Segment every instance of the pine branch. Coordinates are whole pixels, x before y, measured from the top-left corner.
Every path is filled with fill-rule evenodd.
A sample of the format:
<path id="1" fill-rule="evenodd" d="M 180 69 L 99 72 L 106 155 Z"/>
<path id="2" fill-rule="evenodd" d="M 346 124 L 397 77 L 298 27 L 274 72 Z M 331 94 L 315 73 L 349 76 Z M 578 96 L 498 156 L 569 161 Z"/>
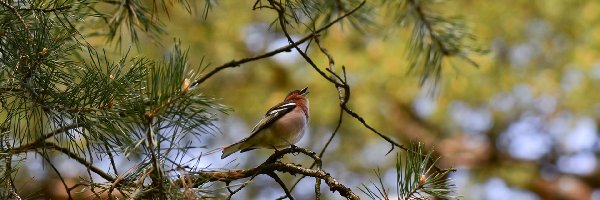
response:
<path id="1" fill-rule="evenodd" d="M 47 143 L 44 141 L 59 134 L 67 132 L 70 130 L 83 127 L 85 125 L 76 123 L 77 124 L 73 124 L 61 127 L 50 132 L 45 134 L 44 135 L 33 142 L 20 146 L 16 148 L 8 149 L 6 153 L 18 153 L 40 148 L 44 148 Z"/>
<path id="2" fill-rule="evenodd" d="M 422 21 L 425 25 L 427 29 L 428 34 L 431 40 L 438 46 L 439 46 L 444 55 L 452 55 L 452 51 L 451 53 L 445 46 L 443 39 L 439 38 L 439 36 L 435 34 L 435 32 L 433 28 L 432 22 L 428 20 L 422 8 L 420 3 L 414 2 L 417 0 L 408 0 L 408 1 L 414 9 L 420 21 Z"/>
<path id="3" fill-rule="evenodd" d="M 435 198 L 444 199 L 457 199 L 452 194 L 454 186 L 451 181 L 447 176 L 454 169 L 440 170 L 433 170 L 438 158 L 432 158 L 432 152 L 425 152 L 424 145 L 420 144 L 410 144 L 409 150 L 403 157 L 399 153 L 396 158 L 396 192 L 398 195 L 398 199 L 408 200 L 413 199 L 431 199 Z M 373 199 L 389 200 L 389 192 L 385 189 L 389 186 L 383 183 L 381 174 L 376 171 L 376 175 L 380 181 L 377 183 L 371 182 L 375 189 L 370 188 L 363 184 L 361 191 Z"/>
<path id="4" fill-rule="evenodd" d="M 33 148 L 24 148 L 12 149 L 7 153 L 13 154 L 24 153 L 30 151 L 42 151 L 38 149 L 44 148 L 42 149 L 52 149 L 60 152 L 64 154 L 83 165 L 89 169 L 90 170 L 99 175 L 103 178 L 109 181 L 114 181 L 114 178 L 105 172 L 101 169 L 96 167 L 91 163 L 89 163 L 86 159 L 81 157 L 75 153 L 72 152 L 68 149 L 62 147 L 52 142 L 44 142 L 41 144 L 37 144 L 40 146 L 36 146 Z"/>
<path id="5" fill-rule="evenodd" d="M 1 95 L 6 92 L 19 92 L 22 90 L 17 88 L 7 86 L 5 87 L 0 87 L 0 95 Z"/>
<path id="6" fill-rule="evenodd" d="M 448 19 L 428 10 L 426 6 L 430 3 L 436 3 L 432 1 L 408 0 L 406 1 L 386 1 L 397 20 L 396 26 L 404 26 L 407 22 L 411 24 L 411 34 L 409 43 L 407 45 L 406 55 L 409 65 L 409 73 L 413 71 L 418 70 L 421 74 L 419 81 L 421 86 L 432 77 L 437 81 L 441 78 L 442 73 L 442 69 L 445 65 L 447 60 L 451 58 L 458 58 L 476 67 L 479 65 L 469 58 L 469 53 L 484 53 L 484 51 L 472 44 L 475 40 L 464 25 L 458 19 Z"/>
<path id="7" fill-rule="evenodd" d="M 10 9 L 15 15 L 22 24 L 27 34 L 26 34 L 29 40 L 29 42 L 32 42 L 32 38 L 31 33 L 27 24 L 24 19 L 20 14 L 17 9 L 8 3 L 3 0 L 0 0 L 0 4 Z"/>
<path id="8" fill-rule="evenodd" d="M 137 187 L 134 197 L 144 197 L 158 191 L 161 198 L 169 196 L 172 188 L 166 184 L 175 182 L 161 168 L 166 166 L 161 159 L 170 160 L 162 155 L 170 155 L 171 150 L 182 151 L 189 149 L 189 145 L 178 149 L 176 145 L 187 132 L 196 128 L 200 131 L 212 130 L 210 112 L 204 108 L 214 109 L 212 102 L 201 96 L 197 87 L 223 70 L 270 57 L 280 53 L 297 50 L 310 66 L 337 89 L 340 107 L 337 126 L 319 154 L 295 147 L 274 152 L 260 167 L 242 170 L 222 171 L 198 171 L 194 182 L 181 182 L 181 188 L 197 187 L 203 183 L 219 181 L 228 183 L 237 180 L 251 178 L 261 174 L 269 175 L 280 185 L 288 198 L 292 199 L 291 192 L 296 184 L 289 190 L 275 172 L 281 172 L 314 177 L 316 198 L 320 198 L 321 178 L 334 191 L 349 199 L 359 199 L 350 189 L 343 185 L 321 168 L 321 158 L 341 126 L 344 112 L 360 122 L 369 130 L 392 144 L 392 150 L 396 147 L 409 151 L 391 138 L 378 131 L 347 106 L 350 99 L 350 87 L 347 82 L 345 68 L 336 74 L 334 58 L 319 41 L 320 34 L 345 18 L 351 17 L 367 3 L 362 2 L 350 10 L 341 1 L 336 0 L 336 6 L 345 13 L 332 20 L 322 20 L 327 23 L 299 40 L 293 41 L 289 32 L 294 24 L 285 20 L 287 16 L 299 14 L 294 9 L 281 5 L 282 1 L 269 0 L 271 7 L 255 7 L 272 9 L 278 12 L 279 22 L 289 44 L 278 49 L 262 54 L 228 62 L 199 77 L 185 77 L 184 59 L 159 64 L 153 63 L 135 63 L 131 68 L 141 68 L 155 70 L 150 73 L 140 73 L 118 80 L 113 79 L 113 70 L 130 67 L 124 62 L 109 66 L 83 69 L 84 76 L 69 76 L 72 70 L 62 63 L 49 66 L 49 73 L 32 71 L 40 66 L 39 71 L 45 70 L 44 62 L 60 62 L 61 56 L 44 57 L 47 52 L 45 44 L 30 44 L 27 48 L 45 47 L 44 56 L 37 48 L 27 54 L 37 56 L 27 63 L 29 72 L 22 77 L 19 89 L 0 87 L 0 95 L 16 91 L 21 95 L 28 95 L 11 104 L 17 113 L 11 116 L 31 122 L 39 123 L 39 127 L 44 127 L 42 120 L 45 116 L 57 124 L 75 120 L 75 124 L 66 125 L 36 138 L 32 138 L 33 142 L 8 150 L 10 154 L 34 151 L 41 152 L 47 149 L 57 151 L 87 167 L 90 175 L 92 171 L 112 183 L 108 192 L 119 186 Z M 113 152 L 127 142 L 134 145 L 124 147 L 127 156 L 130 150 L 136 153 L 144 139 L 149 150 L 141 153 L 150 157 L 138 165 L 142 166 L 115 177 L 109 176 L 110 166 L 104 171 L 92 165 L 94 159 L 80 156 L 69 148 L 87 148 L 89 156 L 98 151 L 107 154 L 116 175 Z M 46 29 L 60 29 L 60 26 L 37 26 L 29 20 L 40 15 L 43 21 L 45 13 L 69 12 L 62 15 L 68 21 L 70 10 L 76 12 L 70 5 L 53 8 L 15 8 L 4 0 L 0 0 L 0 7 L 5 7 L 15 13 L 16 17 L 9 16 L 10 19 L 18 18 L 24 26 L 19 31 L 28 33 L 29 41 L 35 43 L 50 38 L 56 38 L 54 34 L 45 34 Z M 146 19 L 148 13 L 139 1 L 117 1 L 105 0 L 124 10 L 118 11 L 130 16 L 123 21 L 115 21 L 131 27 L 110 27 L 128 29 L 136 38 L 135 31 L 142 27 L 153 29 L 155 24 L 147 24 L 143 22 L 156 22 L 153 15 Z M 328 67 L 320 68 L 299 45 L 316 41 L 320 51 L 329 59 Z M 309 168 L 279 161 L 283 156 L 291 153 L 303 153 L 315 160 Z M 80 128 L 86 131 L 85 140 L 87 146 L 79 147 L 70 131 Z M 44 88 L 26 82 L 32 77 L 41 77 L 40 85 L 57 85 L 68 89 Z M 46 140 L 67 133 L 67 148 Z M 142 181 L 149 176 L 153 180 L 152 185 L 145 187 Z M 296 1 L 306 6 L 321 5 L 317 2 Z M 76 44 L 71 47 L 64 49 L 62 53 L 71 52 L 81 44 Z M 170 147 L 161 149 L 161 142 L 170 142 Z M 22 45 L 27 39 L 21 35 L 17 41 Z M 75 85 L 71 80 L 87 82 Z M 435 36 L 430 23 L 430 37 Z M 19 56 L 9 55 L 14 57 L 19 67 Z M 232 195 L 243 188 L 243 186 L 234 191 L 230 191 Z M 174 165 L 182 166 L 173 158 Z M 58 24 L 51 20 L 43 23 Z M 78 185 L 68 188 L 69 193 Z M 193 90 L 188 90 L 185 80 Z M 61 178 L 59 170 L 52 166 Z M 92 192 L 95 184 L 91 179 Z M 52 41 L 58 44 L 65 41 Z M 31 25 L 32 35 L 27 23 Z M 92 58 L 92 62 L 101 62 Z M 98 123 L 91 126 L 89 122 Z"/>
<path id="9" fill-rule="evenodd" d="M 23 8 L 17 9 L 20 11 L 34 11 L 46 13 L 51 12 L 62 11 L 67 10 L 72 8 L 72 6 L 61 6 L 63 7 L 58 7 L 49 9 L 35 8 Z"/>

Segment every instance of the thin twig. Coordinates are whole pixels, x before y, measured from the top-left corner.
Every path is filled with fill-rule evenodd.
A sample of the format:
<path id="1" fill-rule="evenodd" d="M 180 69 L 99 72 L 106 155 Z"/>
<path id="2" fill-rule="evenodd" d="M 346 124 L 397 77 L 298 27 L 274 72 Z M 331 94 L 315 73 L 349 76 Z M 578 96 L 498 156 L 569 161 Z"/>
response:
<path id="1" fill-rule="evenodd" d="M 17 9 L 8 3 L 3 0 L 0 0 L 0 4 L 8 8 L 17 16 L 19 20 L 23 25 L 26 32 L 26 34 L 30 42 L 33 41 L 31 34 L 31 33 L 27 24 L 24 20 L 24 19 L 20 14 Z"/>
<path id="2" fill-rule="evenodd" d="M 13 198 L 21 200 L 19 199 L 21 199 L 17 192 L 17 189 L 14 183 L 14 178 L 12 174 L 10 173 L 13 173 L 12 166 L 12 156 L 7 156 L 6 155 L 5 160 L 4 173 L 5 171 L 4 177 L 6 177 L 8 182 L 9 182 L 9 189 L 13 197 Z"/>
<path id="3" fill-rule="evenodd" d="M 316 43 L 318 44 L 321 51 L 323 53 L 329 58 L 329 68 L 325 68 L 332 76 L 327 76 L 325 72 L 319 68 L 311 58 L 297 46 L 293 48 L 304 58 L 307 63 L 324 78 L 335 85 L 339 96 L 341 109 L 359 121 L 367 128 L 378 135 L 385 140 L 392 144 L 392 147 L 388 153 L 392 151 L 394 147 L 398 147 L 404 150 L 408 151 L 408 149 L 387 136 L 381 133 L 372 127 L 359 115 L 347 107 L 347 103 L 350 97 L 350 88 L 345 79 L 345 69 L 343 68 L 344 79 L 343 79 L 333 71 L 335 62 L 332 56 L 326 49 L 319 45 L 318 39 L 315 39 Z M 290 43 L 294 43 L 286 28 L 287 24 L 285 17 L 285 12 L 284 8 L 280 3 L 273 0 L 268 0 L 274 10 L 278 13 L 279 24 L 284 34 Z M 358 6 L 343 16 L 347 16 L 353 13 L 365 4 L 365 0 Z M 297 184 L 303 177 L 296 182 L 292 188 L 292 191 Z M 336 130 L 330 139 L 331 141 L 337 131 Z M 341 118 L 340 116 L 338 126 L 341 124 Z M 321 151 L 324 152 L 327 146 Z"/>
<path id="4" fill-rule="evenodd" d="M 335 72 L 335 61 L 333 57 L 326 48 L 323 47 L 320 42 L 320 39 L 317 37 L 315 40 L 315 42 L 319 48 L 321 52 L 327 56 L 329 62 L 329 66 L 328 70 L 331 74 L 330 78 L 333 79 L 334 77 L 338 77 L 338 80 L 346 85 L 347 85 L 344 79 L 339 78 Z M 323 157 L 325 151 L 328 147 L 331 142 L 336 135 L 340 128 L 343 120 L 343 110 L 340 106 L 340 112 L 339 112 L 337 125 L 332 134 L 322 149 L 319 155 L 319 157 Z M 340 86 L 336 86 L 336 87 L 338 91 L 338 97 L 340 101 L 340 105 L 345 105 L 346 100 L 347 101 L 345 93 L 344 87 Z"/>
<path id="5" fill-rule="evenodd" d="M 338 117 L 338 121 L 335 129 L 332 133 L 328 140 L 321 150 L 318 156 L 318 157 L 322 158 L 326 150 L 331 142 L 338 132 L 342 122 L 343 116 L 344 111 L 340 109 L 339 115 Z M 292 191 L 294 190 L 301 180 L 305 178 L 306 176 L 303 175 L 303 176 L 297 179 L 290 189 Z M 311 169 L 317 164 L 316 160 L 315 162 L 313 162 L 309 168 Z M 278 198 L 276 199 L 279 200 L 286 198 L 285 197 L 287 196 L 282 196 Z M 320 180 L 318 183 L 320 184 Z"/>
<path id="6" fill-rule="evenodd" d="M 353 111 L 348 108 L 347 106 L 343 106 L 343 108 L 346 112 L 347 113 L 356 119 L 360 122 L 368 129 L 375 133 L 388 142 L 392 144 L 392 147 L 388 153 L 392 151 L 393 149 L 393 147 L 397 147 L 406 151 L 408 151 L 410 150 L 403 145 L 396 142 L 392 139 L 389 137 L 378 131 L 367 123 L 362 117 Z"/>
<path id="7" fill-rule="evenodd" d="M 290 200 L 294 200 L 293 196 L 292 196 L 290 191 L 286 186 L 284 182 L 273 172 L 269 172 L 271 173 L 267 173 L 267 175 L 273 178 L 280 186 L 284 191 L 286 195 Z"/>
<path id="8" fill-rule="evenodd" d="M 231 187 L 229 186 L 229 182 L 226 182 L 227 189 L 229 193 L 227 200 L 231 200 L 232 196 L 243 189 L 244 188 L 255 178 L 258 174 L 253 175 L 255 176 L 250 177 L 250 179 L 234 190 L 231 190 Z"/>
<path id="9" fill-rule="evenodd" d="M 38 152 L 37 148 L 38 149 L 40 148 L 51 149 L 56 150 L 68 156 L 81 164 L 85 166 L 90 170 L 105 179 L 112 182 L 115 180 L 114 178 L 102 170 L 94 166 L 85 159 L 72 152 L 68 149 L 62 147 L 52 142 L 44 142 L 34 148 L 22 148 L 14 149 L 9 150 L 8 153 L 14 154 L 19 153 L 24 153 L 30 151 L 34 151 Z"/>
<path id="10" fill-rule="evenodd" d="M 365 0 L 361 4 L 351 11 L 337 18 L 319 29 L 315 30 L 312 34 L 308 35 L 303 38 L 299 40 L 294 42 L 290 42 L 290 44 L 258 56 L 250 57 L 239 60 L 233 60 L 218 67 L 209 72 L 205 75 L 191 84 L 191 87 L 194 87 L 206 81 L 206 80 L 222 70 L 228 68 L 237 67 L 245 63 L 265 58 L 270 57 L 283 52 L 287 52 L 294 48 L 296 48 L 301 44 L 316 36 L 319 33 L 329 28 L 343 19 L 347 17 L 363 6 L 365 4 Z"/>
<path id="11" fill-rule="evenodd" d="M 153 114 L 146 114 L 146 138 L 147 136 L 146 144 L 149 151 L 152 164 L 153 173 L 149 174 L 152 181 L 152 186 L 157 188 L 158 194 L 159 199 L 166 199 L 165 192 L 163 185 L 162 169 L 161 168 L 156 150 L 161 150 L 154 145 L 159 143 L 155 141 L 155 136 L 152 123 L 154 118 Z"/>
<path id="12" fill-rule="evenodd" d="M 62 11 L 67 10 L 71 8 L 71 6 L 62 6 L 64 7 L 60 7 L 49 9 L 31 8 L 23 8 L 17 9 L 20 11 L 36 11 L 45 13 L 58 11 Z"/>
<path id="13" fill-rule="evenodd" d="M 64 133 L 72 129 L 83 127 L 83 124 L 77 123 L 69 125 L 68 125 L 54 130 L 48 133 L 34 141 L 34 142 L 23 145 L 16 148 L 9 149 L 5 152 L 14 153 L 26 152 L 30 150 L 39 148 L 43 146 L 46 140 L 57 135 L 61 133 Z"/>
<path id="14" fill-rule="evenodd" d="M 250 57 L 239 60 L 233 60 L 220 66 L 215 68 L 202 77 L 191 84 L 191 87 L 194 87 L 204 82 L 211 77 L 222 70 L 228 68 L 237 67 L 245 63 L 266 58 L 273 56 L 282 52 L 287 52 L 295 46 L 299 45 L 305 42 L 311 38 L 315 36 L 311 34 L 311 35 L 307 36 L 304 38 L 286 46 L 281 47 L 277 49 L 258 56 Z"/>
<path id="15" fill-rule="evenodd" d="M 54 143 L 50 142 L 43 143 L 47 149 L 53 149 L 58 151 L 66 155 L 75 160 L 86 167 L 91 171 L 97 174 L 101 177 L 111 182 L 115 180 L 114 178 L 102 170 L 94 166 L 86 160 L 85 159 L 80 157 L 76 154 L 65 148 L 61 147 Z"/>
<path id="16" fill-rule="evenodd" d="M 348 84 L 344 81 L 340 82 L 336 79 L 331 78 L 324 73 L 314 62 L 311 58 L 298 47 L 294 45 L 294 47 L 298 52 L 306 61 L 310 66 L 314 69 L 324 78 L 335 84 L 336 88 L 339 87 L 343 87 L 345 91 L 344 96 L 345 101 L 341 102 L 341 105 L 344 111 L 350 115 L 355 118 L 360 122 L 367 128 L 378 135 L 385 140 L 392 144 L 392 147 L 388 153 L 392 151 L 396 147 L 400 148 L 404 150 L 408 150 L 407 148 L 385 135 L 378 131 L 372 127 L 359 115 L 347 107 L 347 103 L 350 97 L 350 88 Z M 276 1 L 270 0 L 269 2 L 274 6 L 279 15 L 279 23 L 286 37 L 290 43 L 293 41 L 290 35 L 287 31 L 284 16 L 285 13 L 282 6 Z M 363 1 L 359 6 L 346 14 L 350 14 L 354 12 L 363 5 L 364 5 L 365 1 Z M 341 80 L 342 79 L 333 72 L 330 73 L 336 75 L 337 78 Z"/>
<path id="17" fill-rule="evenodd" d="M 321 194 L 320 190 L 321 184 L 321 179 L 319 178 L 315 178 L 315 198 L 316 200 L 320 200 Z"/>
<path id="18" fill-rule="evenodd" d="M 66 191 L 67 191 L 68 199 L 71 200 L 73 199 L 70 192 L 69 188 L 64 179 L 64 178 L 60 172 L 54 165 L 48 157 L 49 156 L 42 155 L 44 154 L 40 152 L 40 153 L 44 159 L 48 162 L 51 167 L 56 173 L 61 181 Z"/>

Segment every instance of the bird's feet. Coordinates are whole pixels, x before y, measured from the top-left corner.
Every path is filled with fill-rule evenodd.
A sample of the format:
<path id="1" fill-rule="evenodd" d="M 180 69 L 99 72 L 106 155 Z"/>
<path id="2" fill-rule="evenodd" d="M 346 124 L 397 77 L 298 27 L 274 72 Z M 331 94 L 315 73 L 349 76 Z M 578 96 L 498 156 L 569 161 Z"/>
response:
<path id="1" fill-rule="evenodd" d="M 300 152 L 297 150 L 301 148 L 293 144 L 291 146 L 290 144 L 290 149 L 293 155 L 298 155 Z"/>

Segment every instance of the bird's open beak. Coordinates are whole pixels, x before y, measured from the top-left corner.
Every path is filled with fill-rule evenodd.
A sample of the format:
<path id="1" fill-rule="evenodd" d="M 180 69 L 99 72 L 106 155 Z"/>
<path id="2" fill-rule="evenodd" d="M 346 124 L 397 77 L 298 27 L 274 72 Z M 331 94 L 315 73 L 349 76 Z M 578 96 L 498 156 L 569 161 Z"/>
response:
<path id="1" fill-rule="evenodd" d="M 303 88 L 302 90 L 300 90 L 299 94 L 303 96 L 306 96 L 309 92 L 308 91 L 308 87 Z"/>

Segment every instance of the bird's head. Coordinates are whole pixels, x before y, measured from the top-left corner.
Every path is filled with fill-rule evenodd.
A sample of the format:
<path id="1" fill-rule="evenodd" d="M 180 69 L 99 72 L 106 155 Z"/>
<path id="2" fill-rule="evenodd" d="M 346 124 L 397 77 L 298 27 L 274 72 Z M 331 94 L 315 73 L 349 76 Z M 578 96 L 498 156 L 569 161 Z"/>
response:
<path id="1" fill-rule="evenodd" d="M 300 90 L 294 90 L 289 93 L 286 97 L 285 100 L 290 100 L 298 98 L 302 98 L 307 97 L 305 96 L 309 93 L 308 91 L 308 87 L 306 87 Z"/>

